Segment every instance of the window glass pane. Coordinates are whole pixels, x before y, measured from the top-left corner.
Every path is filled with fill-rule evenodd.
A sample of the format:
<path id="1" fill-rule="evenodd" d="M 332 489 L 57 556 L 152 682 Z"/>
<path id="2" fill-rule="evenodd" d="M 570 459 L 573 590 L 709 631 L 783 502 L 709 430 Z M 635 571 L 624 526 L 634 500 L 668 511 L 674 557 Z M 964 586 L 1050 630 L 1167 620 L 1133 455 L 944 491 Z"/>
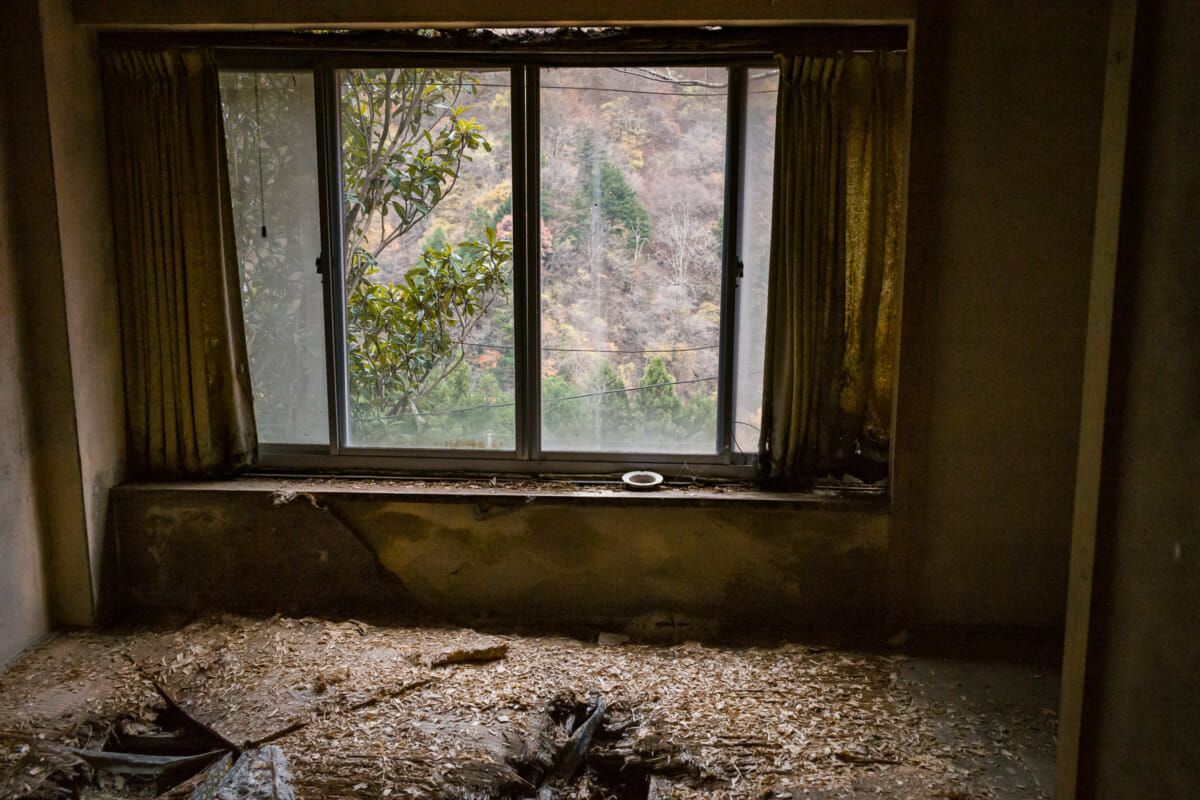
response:
<path id="1" fill-rule="evenodd" d="M 716 403 L 719 345 L 721 233 L 723 211 L 728 70 L 721 68 L 665 68 L 552 68 L 541 72 L 541 384 L 543 449 L 553 451 L 715 454 L 716 450 Z"/>
<path id="2" fill-rule="evenodd" d="M 245 325 L 259 441 L 267 443 L 327 444 L 329 432 L 323 318 L 322 283 L 315 266 L 320 250 L 313 83 L 311 73 L 269 72 L 222 72 L 220 78 L 235 229 L 241 273 Z"/>
<path id="3" fill-rule="evenodd" d="M 358 446 L 513 449 L 515 432 L 511 238 L 511 93 L 509 72 L 442 69 L 347 70 L 340 73 L 343 221 L 349 387 L 349 443 Z"/>
<path id="4" fill-rule="evenodd" d="M 736 452 L 757 453 L 762 411 L 762 393 L 768 268 L 771 228 L 776 97 L 778 85 L 778 70 L 752 68 L 749 73 L 745 137 L 741 233 L 741 255 L 744 271 L 738 294 L 734 443 Z"/>

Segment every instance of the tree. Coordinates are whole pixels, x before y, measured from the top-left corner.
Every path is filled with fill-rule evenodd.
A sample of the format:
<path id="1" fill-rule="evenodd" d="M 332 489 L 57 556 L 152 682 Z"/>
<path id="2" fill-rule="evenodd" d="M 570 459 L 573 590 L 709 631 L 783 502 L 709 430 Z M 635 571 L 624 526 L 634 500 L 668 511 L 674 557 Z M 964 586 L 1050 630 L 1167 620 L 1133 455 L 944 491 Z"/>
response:
<path id="1" fill-rule="evenodd" d="M 592 392 L 605 392 L 596 398 L 601 431 L 604 436 L 625 436 L 630 432 L 632 423 L 628 393 L 622 377 L 611 365 L 606 358 L 593 382 Z"/>
<path id="2" fill-rule="evenodd" d="M 674 379 L 667 369 L 662 356 L 656 356 L 647 366 L 642 378 L 636 400 L 636 407 L 640 420 L 648 434 L 676 433 L 679 429 L 684 405 L 675 390 Z"/>
<path id="3" fill-rule="evenodd" d="M 583 424 L 584 410 L 582 403 L 574 398 L 580 394 L 576 387 L 562 375 L 550 375 L 541 381 L 543 427 L 550 438 L 557 444 L 576 444 Z"/>
<path id="4" fill-rule="evenodd" d="M 500 297 L 510 290 L 511 243 L 497 237 L 494 227 L 485 226 L 486 242 L 469 240 L 452 247 L 433 231 L 418 262 L 398 281 L 374 281 L 381 253 L 422 221 L 452 191 L 464 160 L 473 152 L 492 150 L 482 128 L 458 100 L 477 91 L 477 80 L 462 72 L 436 69 L 347 70 L 342 94 L 343 226 L 347 305 L 347 342 L 353 418 L 381 423 L 399 414 L 419 412 L 424 398 L 464 362 L 463 343 Z"/>
<path id="5" fill-rule="evenodd" d="M 574 212 L 568 234 L 577 244 L 592 239 L 592 247 L 599 247 L 596 237 L 612 231 L 620 235 L 636 260 L 651 234 L 650 216 L 620 170 L 596 147 L 594 132 L 590 128 L 584 132 L 576 150 L 580 168 L 578 188 L 572 204 Z"/>
<path id="6" fill-rule="evenodd" d="M 345 70 L 341 106 L 342 126 L 344 263 L 346 267 L 346 295 L 350 299 L 364 277 L 377 267 L 379 254 L 430 214 L 433 208 L 453 189 L 463 160 L 476 150 L 491 151 L 481 126 L 466 114 L 471 108 L 458 104 L 463 94 L 476 95 L 478 80 L 460 71 L 432 69 Z"/>
<path id="7" fill-rule="evenodd" d="M 356 301 L 348 306 L 348 326 L 354 334 L 348 337 L 347 351 L 351 378 L 351 401 L 362 417 L 389 417 L 418 409 L 414 399 L 427 395 L 462 363 L 466 355 L 462 345 L 507 286 L 511 257 L 511 243 L 497 238 L 494 229 L 486 229 L 486 242 L 463 242 L 456 249 L 448 244 L 441 250 L 426 249 L 420 264 L 407 272 L 402 283 L 363 281 L 356 292 Z"/>
<path id="8" fill-rule="evenodd" d="M 692 205 L 682 199 L 671 204 L 659 217 L 657 249 L 668 266 L 672 283 L 682 288 L 690 295 L 695 283 L 699 282 L 702 287 L 717 287 L 720 283 L 714 274 L 720 260 L 720 242 L 711 224 L 706 224 L 703 212 L 698 214 Z"/>

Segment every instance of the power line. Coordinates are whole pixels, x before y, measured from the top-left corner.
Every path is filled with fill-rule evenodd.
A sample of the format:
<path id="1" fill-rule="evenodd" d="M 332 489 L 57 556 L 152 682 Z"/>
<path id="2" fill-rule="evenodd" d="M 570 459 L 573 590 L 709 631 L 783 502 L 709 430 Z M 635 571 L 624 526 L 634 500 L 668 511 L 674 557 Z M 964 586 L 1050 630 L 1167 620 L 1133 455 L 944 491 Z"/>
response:
<path id="1" fill-rule="evenodd" d="M 542 352 L 582 352 L 628 354 L 663 353 L 672 353 L 689 352 L 713 349 L 717 349 L 719 344 L 711 345 L 672 349 L 612 350 L 577 349 L 565 348 L 551 348 L 543 347 Z"/>
<path id="2" fill-rule="evenodd" d="M 729 92 L 672 92 L 648 90 L 624 89 L 599 86 L 557 85 L 550 86 L 542 84 L 541 89 L 552 89 L 590 91 L 604 91 L 618 93 L 658 95 L 684 97 L 726 97 Z M 490 88 L 511 89 L 513 84 L 507 83 L 502 84 L 482 83 L 476 83 L 475 88 Z M 750 90 L 748 94 L 776 94 L 778 90 L 770 89 L 768 90 Z M 461 86 L 457 83 L 432 83 L 427 86 Z"/>
<path id="3" fill-rule="evenodd" d="M 688 97 L 726 97 L 728 92 L 676 92 L 613 88 L 597 86 L 555 85 L 551 86 L 543 85 L 541 89 L 577 90 L 582 91 L 599 91 L 628 94 L 660 95 L 665 96 Z M 475 88 L 495 88 L 510 89 L 512 84 L 476 83 Z M 430 83 L 426 86 L 447 86 L 467 88 L 465 84 L 453 83 Z M 374 88 L 372 84 L 365 88 Z"/>
<path id="4" fill-rule="evenodd" d="M 644 389 L 697 383 L 717 380 L 716 376 L 711 377 L 662 383 L 628 388 L 607 390 L 559 398 L 554 398 L 544 402 L 543 405 L 547 405 L 568 400 L 578 399 L 619 393 L 636 391 Z"/>
<path id="5" fill-rule="evenodd" d="M 611 88 L 605 87 L 562 85 L 549 86 L 541 85 L 542 90 L 551 89 L 589 91 L 598 91 L 628 94 L 652 95 L 682 97 L 727 97 L 729 92 L 697 92 L 693 93 Z"/>
<path id="6" fill-rule="evenodd" d="M 541 352 L 564 352 L 628 354 L 663 353 L 674 353 L 700 351 L 719 348 L 719 343 L 710 345 L 670 349 L 614 350 L 605 350 L 574 348 L 562 348 L 542 347 Z M 487 349 L 515 350 L 515 345 L 508 345 L 468 342 L 457 342 L 461 347 L 469 346 Z"/>
<path id="7" fill-rule="evenodd" d="M 645 389 L 688 384 L 717 380 L 717 375 L 704 378 L 667 382 L 627 388 L 607 390 L 544 400 L 542 405 L 546 406 L 570 400 L 587 398 L 617 393 L 632 392 Z M 514 401 L 509 403 L 483 404 L 463 408 L 423 412 L 403 412 L 399 414 L 367 417 L 352 417 L 352 421 L 382 421 L 404 417 L 416 417 L 437 416 L 484 409 L 512 407 L 516 405 Z"/>

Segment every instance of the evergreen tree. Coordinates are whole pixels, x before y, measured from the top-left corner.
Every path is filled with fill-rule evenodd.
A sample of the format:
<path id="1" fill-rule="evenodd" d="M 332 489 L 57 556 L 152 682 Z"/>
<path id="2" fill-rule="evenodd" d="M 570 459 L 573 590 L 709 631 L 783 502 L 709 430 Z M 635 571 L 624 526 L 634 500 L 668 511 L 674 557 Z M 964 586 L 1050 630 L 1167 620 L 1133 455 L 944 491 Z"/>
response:
<path id="1" fill-rule="evenodd" d="M 542 406 L 543 428 L 549 437 L 563 443 L 570 444 L 575 442 L 579 437 L 584 418 L 584 407 L 580 400 L 562 398 L 574 397 L 580 394 L 576 387 L 560 374 L 542 378 Z"/>
<path id="2" fill-rule="evenodd" d="M 658 356 L 649 362 L 639 386 L 644 387 L 637 392 L 636 406 L 639 418 L 648 434 L 677 432 L 684 407 L 672 384 L 674 379 L 668 371 L 662 357 Z"/>
<path id="3" fill-rule="evenodd" d="M 590 235 L 592 207 L 595 202 L 595 180 L 598 171 L 600 185 L 599 198 L 601 219 L 608 229 L 617 231 L 629 248 L 637 253 L 649 238 L 651 230 L 650 216 L 620 169 L 596 148 L 594 132 L 589 128 L 584 131 L 576 150 L 579 167 L 578 189 L 572 202 L 572 213 L 567 235 L 577 246 Z M 599 170 L 595 169 L 596 159 L 600 159 Z"/>
<path id="4" fill-rule="evenodd" d="M 687 424 L 686 436 L 691 437 L 715 439 L 716 429 L 716 409 L 714 393 L 698 392 L 686 406 L 685 413 Z"/>
<path id="5" fill-rule="evenodd" d="M 605 360 L 600 371 L 594 380 L 592 391 L 605 393 L 597 397 L 602 431 L 605 436 L 622 438 L 628 435 L 632 428 L 632 418 L 628 392 L 619 373 Z"/>
<path id="6" fill-rule="evenodd" d="M 422 244 L 422 250 L 427 250 L 442 251 L 447 245 L 447 238 L 445 230 L 442 225 L 436 225 L 426 236 Z"/>

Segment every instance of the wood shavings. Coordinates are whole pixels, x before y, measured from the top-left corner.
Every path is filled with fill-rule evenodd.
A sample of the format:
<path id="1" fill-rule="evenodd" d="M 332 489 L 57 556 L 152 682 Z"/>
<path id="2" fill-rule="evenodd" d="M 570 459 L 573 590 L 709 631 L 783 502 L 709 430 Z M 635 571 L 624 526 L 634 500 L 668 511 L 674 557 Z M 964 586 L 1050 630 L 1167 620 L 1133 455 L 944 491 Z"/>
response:
<path id="1" fill-rule="evenodd" d="M 1011 733 L 1012 723 L 973 707 L 950 709 L 940 702 L 914 702 L 911 682 L 898 680 L 900 658 L 801 645 L 730 648 L 696 644 L 603 646 L 555 637 L 486 636 L 468 630 L 376 627 L 362 623 L 280 618 L 256 620 L 227 616 L 203 620 L 174 631 L 116 634 L 68 633 L 22 656 L 0 675 L 0 730 L 16 734 L 0 741 L 0 795 L 53 797 L 53 780 L 34 785 L 39 774 L 66 774 L 67 765 L 29 757 L 38 736 L 74 746 L 98 748 L 116 727 L 148 723 L 165 704 L 153 689 L 155 680 L 188 712 L 236 744 L 272 741 L 290 763 L 297 797 L 532 797 L 556 753 L 602 699 L 607 708 L 577 776 L 560 788 L 559 800 L 610 791 L 615 776 L 634 774 L 660 798 L 757 798 L 848 797 L 861 792 L 889 796 L 1044 797 L 1041 786 L 1001 793 L 978 771 L 985 762 L 1019 767 L 1023 759 L 1042 757 Z M 1052 728 L 1053 716 L 1034 713 L 1025 724 Z"/>

